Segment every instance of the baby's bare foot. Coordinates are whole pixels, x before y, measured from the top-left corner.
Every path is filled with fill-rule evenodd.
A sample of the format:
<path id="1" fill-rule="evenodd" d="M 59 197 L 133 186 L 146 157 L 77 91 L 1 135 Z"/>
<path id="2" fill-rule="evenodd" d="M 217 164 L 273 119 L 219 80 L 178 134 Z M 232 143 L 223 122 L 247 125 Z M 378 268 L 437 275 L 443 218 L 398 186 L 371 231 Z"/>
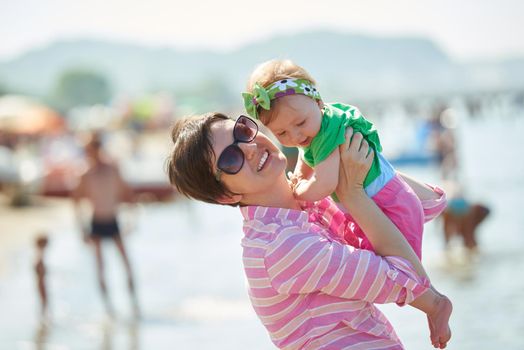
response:
<path id="1" fill-rule="evenodd" d="M 450 300 L 445 296 L 440 294 L 435 304 L 435 309 L 432 313 L 427 316 L 430 329 L 430 337 L 432 345 L 436 348 L 444 349 L 451 337 L 451 331 L 449 327 L 449 319 L 451 315 L 452 311 L 452 304 Z"/>

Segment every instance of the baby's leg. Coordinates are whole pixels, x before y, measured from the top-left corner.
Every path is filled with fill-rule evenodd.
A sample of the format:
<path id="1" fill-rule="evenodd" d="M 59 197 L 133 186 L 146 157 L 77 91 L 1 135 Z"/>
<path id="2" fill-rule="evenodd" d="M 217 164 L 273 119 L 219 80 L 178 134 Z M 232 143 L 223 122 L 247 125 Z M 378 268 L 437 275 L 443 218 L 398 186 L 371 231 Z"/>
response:
<path id="1" fill-rule="evenodd" d="M 434 312 L 430 314 L 427 314 L 428 323 L 430 330 L 430 337 L 433 347 L 442 349 L 445 348 L 447 344 L 451 337 L 451 331 L 449 327 L 449 321 L 452 311 L 452 304 L 450 300 L 446 296 L 439 294 L 438 300 L 436 303 L 436 307 Z"/>
<path id="2" fill-rule="evenodd" d="M 447 201 L 446 196 L 443 190 L 437 187 L 433 187 L 427 184 L 424 184 L 414 179 L 403 173 L 397 172 L 401 177 L 412 189 L 421 202 L 424 212 L 424 222 L 427 222 L 439 216 L 445 209 L 447 205 Z"/>
<path id="3" fill-rule="evenodd" d="M 452 311 L 452 303 L 447 297 L 439 293 L 435 289 L 431 288 L 410 303 L 410 305 L 426 313 L 428 321 L 428 325 L 430 330 L 430 338 L 432 345 L 436 348 L 445 348 L 451 337 L 451 331 L 449 327 L 449 321 Z"/>
<path id="4" fill-rule="evenodd" d="M 373 200 L 396 226 L 404 236 L 419 258 L 421 258 L 422 239 L 424 220 L 424 212 L 420 201 L 410 187 L 397 175 L 390 180 L 376 195 L 372 197 Z"/>
<path id="5" fill-rule="evenodd" d="M 375 195 L 372 198 L 377 205 L 396 226 L 403 235 L 418 257 L 421 259 L 422 237 L 425 213 L 417 196 L 407 183 L 397 174 Z M 364 233 L 352 218 L 350 213 L 341 205 L 338 205 L 340 209 L 345 212 L 349 222 L 355 224 L 351 231 L 360 241 L 360 248 L 374 251 L 373 246 Z"/>
<path id="6" fill-rule="evenodd" d="M 401 177 L 413 190 L 417 196 L 421 201 L 432 200 L 438 200 L 441 196 L 433 190 L 433 188 L 426 184 L 422 183 L 411 177 L 407 175 L 397 171 L 397 174 L 401 176 Z"/>

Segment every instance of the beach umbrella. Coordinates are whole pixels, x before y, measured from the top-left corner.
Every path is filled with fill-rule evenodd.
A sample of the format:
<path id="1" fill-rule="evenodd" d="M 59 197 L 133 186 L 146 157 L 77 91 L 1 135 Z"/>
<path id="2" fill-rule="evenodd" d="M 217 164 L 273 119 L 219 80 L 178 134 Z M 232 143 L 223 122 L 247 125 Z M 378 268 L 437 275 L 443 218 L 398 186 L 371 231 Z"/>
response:
<path id="1" fill-rule="evenodd" d="M 11 95 L 7 95 L 0 98 L 0 130 L 8 133 L 28 135 L 54 134 L 59 133 L 65 130 L 65 120 L 56 112 L 50 108 L 25 96 Z"/>

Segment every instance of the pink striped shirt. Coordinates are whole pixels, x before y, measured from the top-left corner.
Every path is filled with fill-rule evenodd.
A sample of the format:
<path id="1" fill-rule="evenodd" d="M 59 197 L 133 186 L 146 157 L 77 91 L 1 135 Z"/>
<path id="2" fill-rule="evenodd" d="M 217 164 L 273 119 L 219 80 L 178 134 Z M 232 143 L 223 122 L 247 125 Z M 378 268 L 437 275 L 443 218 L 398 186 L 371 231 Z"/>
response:
<path id="1" fill-rule="evenodd" d="M 303 211 L 255 206 L 241 207 L 244 218 L 243 263 L 249 286 L 249 295 L 255 311 L 268 331 L 274 344 L 282 349 L 403 349 L 402 344 L 386 317 L 375 307 L 374 303 L 395 303 L 402 305 L 409 303 L 425 291 L 429 285 L 429 281 L 418 276 L 408 261 L 399 257 L 380 257 L 370 250 L 357 249 L 344 240 L 345 231 L 352 229 L 353 223 L 347 222 L 344 213 L 340 211 L 331 199 L 325 199 L 318 202 L 306 204 Z"/>

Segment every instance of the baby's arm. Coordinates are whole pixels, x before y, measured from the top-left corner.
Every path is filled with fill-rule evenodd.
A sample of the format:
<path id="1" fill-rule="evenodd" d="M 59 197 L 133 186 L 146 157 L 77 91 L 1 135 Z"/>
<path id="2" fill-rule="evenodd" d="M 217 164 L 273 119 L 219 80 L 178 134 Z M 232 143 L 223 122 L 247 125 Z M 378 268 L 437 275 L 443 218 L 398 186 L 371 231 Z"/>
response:
<path id="1" fill-rule="evenodd" d="M 314 174 L 308 179 L 299 180 L 294 189 L 295 197 L 300 200 L 307 201 L 316 201 L 324 198 L 334 192 L 338 183 L 338 175 L 340 160 L 340 154 L 337 148 L 328 157 L 314 168 Z"/>
<path id="2" fill-rule="evenodd" d="M 299 154 L 296 165 L 294 170 L 294 174 L 297 178 L 297 180 L 307 179 L 311 178 L 314 172 L 313 168 L 307 165 Z"/>

